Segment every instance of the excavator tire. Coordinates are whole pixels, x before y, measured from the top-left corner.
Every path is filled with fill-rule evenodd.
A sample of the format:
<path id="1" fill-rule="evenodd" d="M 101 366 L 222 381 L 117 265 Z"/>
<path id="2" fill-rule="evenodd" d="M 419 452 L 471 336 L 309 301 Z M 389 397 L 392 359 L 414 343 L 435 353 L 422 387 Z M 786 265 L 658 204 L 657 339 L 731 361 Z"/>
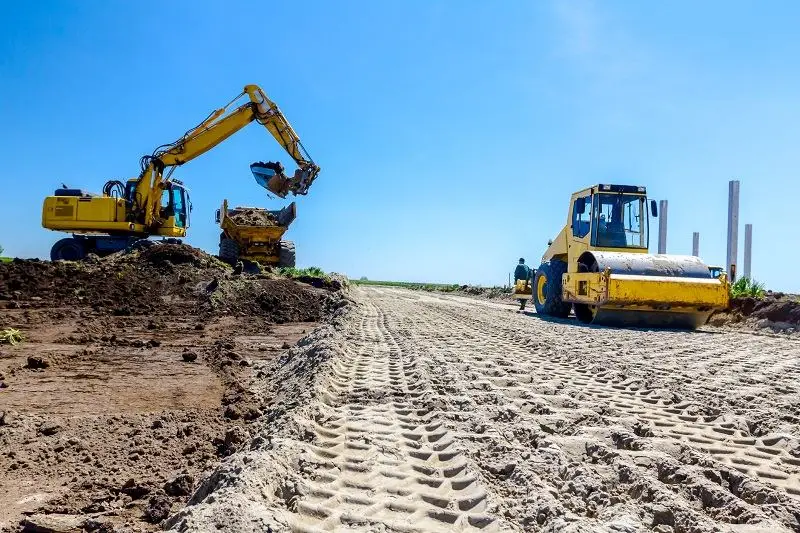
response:
<path id="1" fill-rule="evenodd" d="M 290 241 L 280 241 L 279 262 L 278 266 L 281 268 L 294 268 L 296 264 L 296 251 L 294 242 Z"/>
<path id="2" fill-rule="evenodd" d="M 235 265 L 239 259 L 240 251 L 239 245 L 233 240 L 228 238 L 223 237 L 220 239 L 219 252 L 219 256 L 221 260 L 232 265 Z"/>
<path id="3" fill-rule="evenodd" d="M 51 249 L 50 257 L 52 261 L 62 260 L 69 261 L 77 261 L 83 259 L 86 255 L 86 250 L 82 242 L 74 238 L 65 238 L 56 242 Z"/>
<path id="4" fill-rule="evenodd" d="M 541 264 L 536 273 L 532 290 L 532 296 L 537 314 L 561 318 L 565 318 L 569 315 L 572 305 L 562 301 L 562 276 L 567 270 L 567 266 L 565 262 L 556 260 L 552 260 Z"/>

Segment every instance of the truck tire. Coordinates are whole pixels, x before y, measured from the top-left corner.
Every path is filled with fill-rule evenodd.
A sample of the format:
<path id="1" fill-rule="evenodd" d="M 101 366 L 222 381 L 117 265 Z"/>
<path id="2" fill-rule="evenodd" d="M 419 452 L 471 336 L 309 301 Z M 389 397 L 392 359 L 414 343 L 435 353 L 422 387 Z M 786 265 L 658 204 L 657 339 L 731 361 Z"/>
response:
<path id="1" fill-rule="evenodd" d="M 56 242 L 51 249 L 50 256 L 52 261 L 64 260 L 65 261 L 78 261 L 82 259 L 86 256 L 86 250 L 83 243 L 79 240 L 74 238 L 65 238 Z"/>
<path id="2" fill-rule="evenodd" d="M 239 259 L 240 249 L 238 243 L 231 239 L 222 237 L 220 241 L 219 250 L 219 256 L 221 260 L 232 265 L 235 265 Z"/>
<path id="3" fill-rule="evenodd" d="M 535 275 L 534 284 L 532 288 L 532 296 L 537 314 L 561 318 L 565 318 L 569 315 L 571 308 L 571 304 L 562 301 L 562 276 L 567 270 L 567 265 L 562 261 L 556 260 L 552 260 L 541 264 Z"/>
<path id="4" fill-rule="evenodd" d="M 280 241 L 279 262 L 278 266 L 281 268 L 294 268 L 296 264 L 296 251 L 294 242 L 290 241 Z"/>

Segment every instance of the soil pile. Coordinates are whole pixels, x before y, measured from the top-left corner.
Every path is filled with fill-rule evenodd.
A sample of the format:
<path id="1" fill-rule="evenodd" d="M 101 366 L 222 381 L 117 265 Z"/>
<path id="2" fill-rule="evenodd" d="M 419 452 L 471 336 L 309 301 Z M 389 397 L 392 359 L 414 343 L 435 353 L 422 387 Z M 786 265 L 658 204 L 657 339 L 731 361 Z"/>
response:
<path id="1" fill-rule="evenodd" d="M 731 299 L 729 309 L 724 312 L 715 314 L 709 321 L 711 325 L 720 326 L 735 324 L 744 324 L 760 329 L 768 328 L 778 332 L 794 333 L 800 330 L 800 299 L 781 293 L 768 292 L 764 298 L 760 299 L 749 297 Z"/>
<path id="2" fill-rule="evenodd" d="M 89 308 L 100 313 L 122 316 L 148 314 L 197 314 L 214 315 L 227 314 L 260 316 L 276 323 L 292 321 L 315 321 L 320 318 L 324 301 L 336 287 L 314 288 L 264 274 L 255 276 L 235 275 L 229 266 L 200 250 L 184 244 L 154 244 L 141 250 L 126 253 L 122 252 L 98 260 L 78 262 L 47 262 L 36 260 L 18 260 L 0 265 L 0 309 L 27 309 L 60 307 Z"/>
<path id="3" fill-rule="evenodd" d="M 275 226 L 279 225 L 277 218 L 269 212 L 264 210 L 250 209 L 238 209 L 233 211 L 229 217 L 236 225 L 249 226 Z"/>

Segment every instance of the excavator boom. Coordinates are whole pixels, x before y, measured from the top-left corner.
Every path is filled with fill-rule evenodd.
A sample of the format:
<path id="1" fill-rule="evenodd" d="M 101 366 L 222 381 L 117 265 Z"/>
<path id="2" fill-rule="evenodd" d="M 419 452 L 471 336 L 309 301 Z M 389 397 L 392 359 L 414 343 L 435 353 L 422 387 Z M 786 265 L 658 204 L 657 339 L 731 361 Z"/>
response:
<path id="1" fill-rule="evenodd" d="M 158 147 L 153 154 L 142 158 L 142 171 L 136 188 L 134 200 L 137 205 L 133 209 L 143 211 L 145 227 L 160 224 L 158 206 L 163 187 L 165 169 L 182 165 L 207 152 L 255 120 L 265 127 L 296 163 L 298 168 L 291 178 L 283 174 L 281 165 L 276 164 L 269 180 L 261 180 L 257 174 L 255 181 L 283 199 L 289 194 L 306 194 L 320 170 L 307 153 L 298 136 L 275 103 L 271 101 L 258 85 L 247 85 L 240 94 L 225 106 L 211 113 L 208 118 L 173 143 Z M 250 100 L 228 113 L 228 108 L 246 94 Z"/>

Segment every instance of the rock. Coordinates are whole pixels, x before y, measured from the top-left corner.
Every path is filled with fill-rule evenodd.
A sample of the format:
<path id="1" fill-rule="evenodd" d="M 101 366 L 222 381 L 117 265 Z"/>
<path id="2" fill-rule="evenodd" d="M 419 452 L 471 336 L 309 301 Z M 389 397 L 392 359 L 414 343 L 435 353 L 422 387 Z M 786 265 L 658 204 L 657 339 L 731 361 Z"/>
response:
<path id="1" fill-rule="evenodd" d="M 48 360 L 42 357 L 38 356 L 28 356 L 27 361 L 26 368 L 33 369 L 44 369 L 49 368 L 50 364 Z"/>
<path id="2" fill-rule="evenodd" d="M 61 430 L 61 426 L 54 422 L 45 422 L 38 428 L 38 432 L 43 435 L 47 436 L 51 436 L 57 433 Z"/>
<path id="3" fill-rule="evenodd" d="M 671 527 L 674 526 L 674 516 L 671 510 L 667 507 L 663 505 L 653 505 L 650 510 L 653 514 L 653 519 L 652 526 L 666 525 Z"/>
<path id="4" fill-rule="evenodd" d="M 238 426 L 234 426 L 226 431 L 224 442 L 225 454 L 229 455 L 242 449 L 244 444 L 251 438 L 248 432 L 245 428 Z"/>
<path id="5" fill-rule="evenodd" d="M 282 346 L 282 349 L 287 349 L 291 348 L 290 344 L 288 342 L 284 342 Z"/>
<path id="6" fill-rule="evenodd" d="M 149 487 L 138 484 L 132 479 L 130 479 L 120 488 L 120 492 L 129 496 L 134 500 L 140 499 L 150 493 L 151 489 Z"/>
<path id="7" fill-rule="evenodd" d="M 171 500 L 164 494 L 157 494 L 151 497 L 144 512 L 145 519 L 150 522 L 156 524 L 166 519 L 169 515 L 171 508 Z"/>
<path id="8" fill-rule="evenodd" d="M 155 339 L 152 339 L 147 342 L 147 346 L 152 348 L 153 347 L 157 347 L 161 345 L 161 342 Z"/>
<path id="9" fill-rule="evenodd" d="M 35 514 L 25 518 L 20 523 L 22 533 L 63 533 L 75 531 L 79 531 L 82 525 L 84 519 L 80 516 L 60 514 Z"/>
<path id="10" fill-rule="evenodd" d="M 194 483 L 194 478 L 187 473 L 182 473 L 166 483 L 163 488 L 168 495 L 176 497 L 189 495 L 192 491 Z"/>
<path id="11" fill-rule="evenodd" d="M 0 389 L 4 389 L 8 387 L 8 384 L 6 382 L 2 381 L 0 381 Z"/>
<path id="12" fill-rule="evenodd" d="M 10 412 L 6 411 L 0 411 L 0 426 L 3 426 L 10 425 L 12 417 L 11 416 Z"/>
<path id="13" fill-rule="evenodd" d="M 224 412 L 224 416 L 229 419 L 234 420 L 241 418 L 242 414 L 240 410 L 236 406 L 232 405 L 228 405 Z"/>
<path id="14" fill-rule="evenodd" d="M 198 356 L 196 352 L 191 351 L 187 351 L 182 353 L 182 358 L 184 362 L 192 362 L 196 361 Z"/>

